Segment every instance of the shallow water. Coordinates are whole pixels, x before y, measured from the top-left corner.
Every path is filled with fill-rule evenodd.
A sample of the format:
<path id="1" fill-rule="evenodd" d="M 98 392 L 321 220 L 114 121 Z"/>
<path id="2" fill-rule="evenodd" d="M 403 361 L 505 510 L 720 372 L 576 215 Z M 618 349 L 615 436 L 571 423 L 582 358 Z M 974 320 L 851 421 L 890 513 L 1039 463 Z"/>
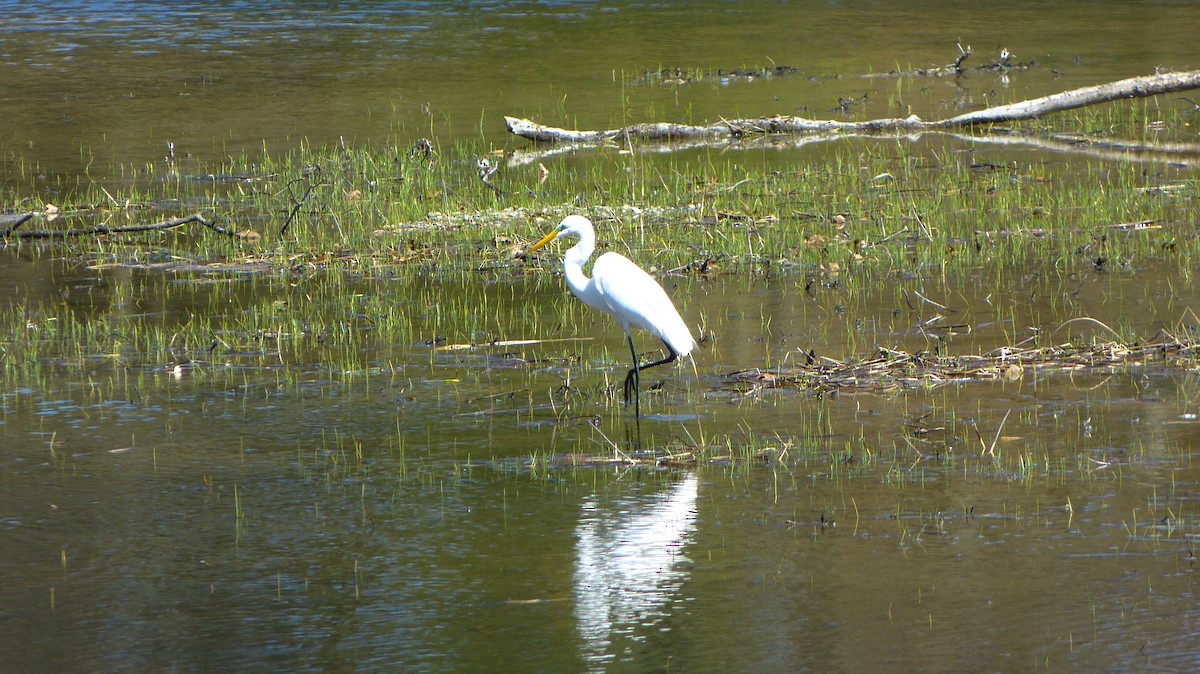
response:
<path id="1" fill-rule="evenodd" d="M 518 347 L 524 365 L 421 345 L 393 345 L 364 353 L 368 375 L 325 371 L 302 360 L 243 367 L 227 352 L 182 371 L 99 358 L 84 369 L 48 363 L 42 384 L 3 398 L 4 565 L 9 573 L 6 663 L 148 669 L 175 667 L 486 669 L 497 663 L 552 670 L 623 668 L 670 662 L 685 669 L 753 665 L 774 669 L 1107 667 L 1116 663 L 1172 669 L 1192 661 L 1187 628 L 1197 617 L 1191 586 L 1197 377 L 1149 369 L 1037 374 L 1010 383 L 976 382 L 908 393 L 814 398 L 795 391 L 737 394 L 721 382 L 729 370 L 847 341 L 859 320 L 831 323 L 814 338 L 811 319 L 846 299 L 833 290 L 810 297 L 792 281 L 684 280 L 675 290 L 687 314 L 725 312 L 714 340 L 696 353 L 698 379 L 686 367 L 656 374 L 664 390 L 648 396 L 640 448 L 728 445 L 733 458 L 761 448 L 764 462 L 716 462 L 685 471 L 529 464 L 534 455 L 612 454 L 610 439 L 632 452 L 640 429 L 599 390 L 620 375 L 624 344 L 607 319 L 584 323 L 596 341 Z M 851 310 L 864 326 L 889 323 L 890 344 L 917 348 L 928 339 L 910 328 L 917 316 L 893 317 L 891 291 L 866 286 Z M 134 274 L 130 295 L 155 297 L 161 274 Z M 1009 409 L 994 460 L 982 457 L 973 424 L 990 440 Z M 1102 320 L 1128 307 L 1102 292 L 1087 309 Z M 258 280 L 258 301 L 269 303 L 288 283 Z M 175 284 L 171 291 L 181 307 L 207 287 Z M 568 403 L 554 393 L 568 375 L 581 396 Z M 962 353 L 987 349 L 983 328 L 971 334 Z M 508 281 L 491 285 L 496 302 L 521 290 Z M 765 341 L 758 304 L 777 306 Z M 572 301 L 547 284 L 541 303 Z M 875 635 L 869 644 L 851 645 L 864 629 Z M 47 633 L 71 648 L 46 648 Z M 1148 313 L 1138 330 L 1164 320 Z"/>
<path id="2" fill-rule="evenodd" d="M 705 340 L 690 364 L 649 374 L 640 426 L 614 397 L 628 353 L 616 325 L 577 307 L 554 276 L 502 269 L 466 277 L 244 274 L 91 268 L 24 249 L 0 251 L 0 304 L 29 310 L 6 327 L 5 359 L 23 358 L 27 340 L 53 340 L 68 318 L 103 328 L 57 353 L 43 354 L 0 398 L 0 670 L 474 671 L 811 670 L 1190 670 L 1200 663 L 1194 573 L 1198 378 L 1194 369 L 1145 366 L 1026 372 L 1019 379 L 817 398 L 803 391 L 735 388 L 729 372 L 791 364 L 811 350 L 836 360 L 864 356 L 880 346 L 950 355 L 983 352 L 1040 334 L 1044 344 L 1109 338 L 1100 323 L 1144 339 L 1176 326 L 1199 301 L 1189 273 L 1115 265 L 1084 272 L 1034 260 L 945 278 L 784 272 L 752 277 L 666 277 L 668 289 Z M 512 113 L 588 128 L 655 116 L 688 120 L 779 112 L 829 116 L 838 96 L 871 95 L 856 115 L 884 114 L 889 93 L 901 89 L 923 117 L 942 116 L 993 94 L 1033 96 L 1192 61 L 1197 7 L 1188 3 L 1008 3 L 993 7 L 746 3 L 678 7 L 633 3 L 407 3 L 402 10 L 368 4 L 75 3 L 48 10 L 0 5 L 6 185 L 25 184 L 21 169 L 118 181 L 123 162 L 160 162 L 167 141 L 205 161 L 310 143 L 374 143 L 479 137 L 512 147 L 499 116 Z M 854 75 L 951 61 L 957 39 L 983 53 L 1002 45 L 1045 66 L 1013 77 L 903 84 Z M 628 83 L 658 67 L 732 68 L 777 63 L 803 68 L 801 77 L 669 87 Z M 572 464 L 582 457 L 611 456 L 620 452 L 702 450 L 711 460 L 688 470 Z M 211 343 L 172 343 L 169 358 L 139 347 L 136 329 L 180 330 L 195 320 L 213 323 Z M 407 318 L 402 338 L 383 338 L 371 326 L 381 307 L 397 307 Z M 579 340 L 459 349 L 446 347 L 549 336 Z"/>

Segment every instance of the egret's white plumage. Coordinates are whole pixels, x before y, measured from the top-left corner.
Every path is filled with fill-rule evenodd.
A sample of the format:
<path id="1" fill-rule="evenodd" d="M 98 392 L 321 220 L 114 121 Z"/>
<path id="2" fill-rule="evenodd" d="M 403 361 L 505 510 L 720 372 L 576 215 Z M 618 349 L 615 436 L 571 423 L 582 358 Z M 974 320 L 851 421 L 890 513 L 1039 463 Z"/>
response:
<path id="1" fill-rule="evenodd" d="M 677 357 L 689 355 L 696 344 L 687 326 L 662 287 L 647 273 L 627 258 L 615 252 L 604 253 L 595 262 L 591 279 L 584 274 L 583 267 L 595 251 L 595 233 L 591 222 L 584 216 L 570 215 L 563 219 L 556 229 L 534 244 L 527 252 L 533 252 L 545 246 L 559 236 L 575 235 L 579 242 L 566 252 L 563 259 L 564 276 L 573 294 L 590 307 L 613 315 L 626 333 L 635 364 L 624 381 L 626 402 L 632 389 L 637 402 L 640 370 L 675 361 Z M 639 366 L 631 335 L 631 327 L 643 329 L 660 338 L 669 350 L 669 356 L 654 362 Z"/>

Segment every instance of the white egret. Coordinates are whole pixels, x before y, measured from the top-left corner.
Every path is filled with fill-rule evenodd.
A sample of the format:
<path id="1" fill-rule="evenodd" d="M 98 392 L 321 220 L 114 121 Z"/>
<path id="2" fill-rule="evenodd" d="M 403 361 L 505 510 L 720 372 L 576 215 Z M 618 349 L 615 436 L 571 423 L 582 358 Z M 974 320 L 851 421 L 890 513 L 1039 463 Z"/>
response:
<path id="1" fill-rule="evenodd" d="M 624 381 L 624 397 L 627 404 L 632 390 L 635 402 L 635 414 L 640 414 L 639 388 L 640 384 L 640 371 L 688 356 L 694 347 L 695 342 L 686 324 L 660 284 L 632 261 L 617 252 L 606 252 L 595 261 L 591 279 L 584 274 L 583 266 L 593 254 L 595 247 L 595 235 L 592 223 L 585 216 L 569 215 L 552 231 L 528 249 L 528 254 L 539 250 L 559 236 L 572 235 L 578 237 L 578 243 L 566 252 L 563 259 L 564 274 L 568 287 L 577 298 L 592 308 L 609 313 L 619 322 L 627 337 L 634 365 Z M 660 338 L 668 350 L 668 356 L 640 366 L 630 327 L 642 328 Z"/>

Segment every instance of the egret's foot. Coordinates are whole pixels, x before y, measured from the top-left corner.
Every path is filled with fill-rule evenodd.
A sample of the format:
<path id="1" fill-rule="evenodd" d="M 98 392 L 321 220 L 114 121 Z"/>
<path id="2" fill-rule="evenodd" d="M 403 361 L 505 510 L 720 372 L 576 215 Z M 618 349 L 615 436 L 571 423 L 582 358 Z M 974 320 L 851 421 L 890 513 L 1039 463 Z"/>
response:
<path id="1" fill-rule="evenodd" d="M 636 397 L 638 386 L 638 378 L 636 370 L 631 370 L 627 375 L 624 384 L 624 401 L 627 405 L 632 397 Z"/>

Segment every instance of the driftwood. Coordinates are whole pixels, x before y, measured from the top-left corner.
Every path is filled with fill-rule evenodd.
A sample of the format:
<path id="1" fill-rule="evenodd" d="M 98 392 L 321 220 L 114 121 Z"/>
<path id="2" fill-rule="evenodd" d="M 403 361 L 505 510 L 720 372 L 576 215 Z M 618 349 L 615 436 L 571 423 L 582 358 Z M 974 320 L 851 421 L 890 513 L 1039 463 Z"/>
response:
<path id="1" fill-rule="evenodd" d="M 549 142 L 592 143 L 633 140 L 698 140 L 709 142 L 766 134 L 821 134 L 903 132 L 916 133 L 1035 118 L 1053 113 L 1126 98 L 1137 98 L 1200 88 L 1200 71 L 1161 73 L 1076 89 L 1048 96 L 1006 105 L 991 107 L 942 120 L 925 121 L 914 115 L 903 118 L 887 118 L 855 122 L 810 119 L 788 116 L 722 120 L 705 126 L 698 126 L 670 123 L 643 123 L 616 129 L 593 131 L 570 130 L 542 125 L 528 119 L 506 116 L 506 125 L 511 133 L 534 141 Z"/>
<path id="2" fill-rule="evenodd" d="M 32 213 L 21 218 L 9 229 L 0 233 L 0 239 L 62 239 L 76 237 L 165 230 L 191 223 L 198 223 L 219 234 L 230 236 L 238 236 L 235 232 L 222 227 L 200 214 L 197 214 L 153 224 L 112 227 L 102 225 L 90 228 L 52 231 L 43 230 L 37 231 L 17 231 L 19 227 L 33 217 Z"/>

